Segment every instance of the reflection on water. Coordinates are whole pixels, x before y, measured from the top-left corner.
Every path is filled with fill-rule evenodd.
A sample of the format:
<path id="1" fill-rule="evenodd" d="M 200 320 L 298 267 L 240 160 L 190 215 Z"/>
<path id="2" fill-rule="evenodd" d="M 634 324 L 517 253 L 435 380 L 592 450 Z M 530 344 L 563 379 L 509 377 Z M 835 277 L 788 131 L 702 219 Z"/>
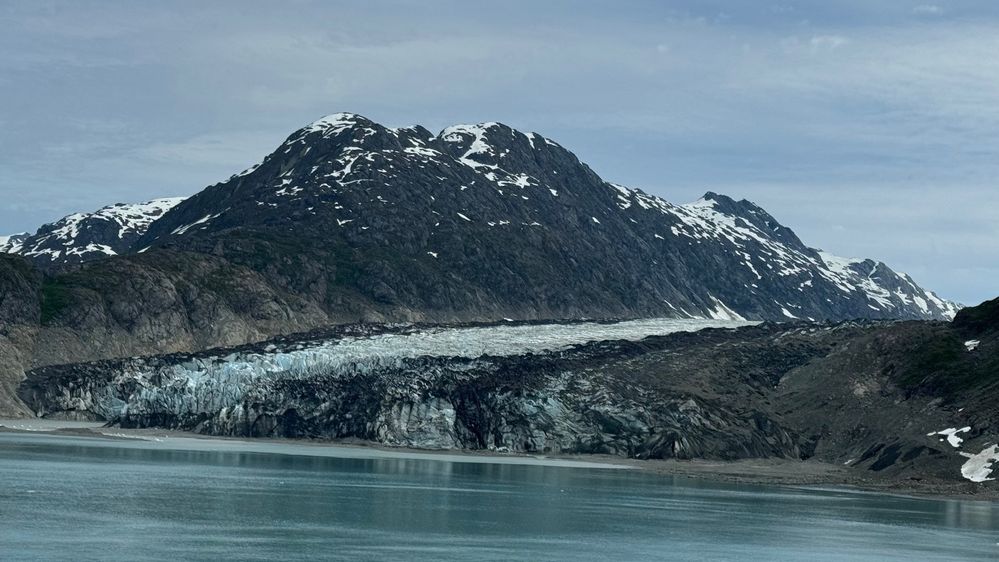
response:
<path id="1" fill-rule="evenodd" d="M 0 559 L 83 558 L 129 560 L 145 558 L 206 559 L 372 558 L 477 559 L 761 559 L 993 559 L 999 553 L 997 507 L 989 502 L 942 501 L 820 490 L 758 487 L 656 477 L 639 471 L 438 461 L 421 458 L 334 458 L 224 451 L 152 449 L 38 435 L 0 434 Z"/>

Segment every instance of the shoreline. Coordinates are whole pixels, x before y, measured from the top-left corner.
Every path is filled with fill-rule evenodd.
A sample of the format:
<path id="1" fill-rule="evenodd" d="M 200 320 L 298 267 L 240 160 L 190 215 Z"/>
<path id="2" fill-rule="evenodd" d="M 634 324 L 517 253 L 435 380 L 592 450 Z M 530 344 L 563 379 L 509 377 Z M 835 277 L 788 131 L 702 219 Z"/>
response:
<path id="1" fill-rule="evenodd" d="M 58 437 L 94 439 L 123 444 L 130 443 L 140 447 L 213 452 L 240 452 L 375 460 L 400 457 L 421 460 L 620 470 L 636 470 L 662 477 L 679 477 L 706 481 L 784 487 L 821 489 L 855 493 L 872 493 L 928 499 L 999 502 L 999 489 L 971 488 L 971 482 L 929 480 L 902 482 L 879 478 L 830 463 L 772 458 L 758 458 L 729 461 L 698 459 L 689 460 L 663 459 L 642 460 L 608 455 L 537 455 L 488 451 L 424 449 L 389 445 L 356 439 L 324 440 L 274 438 L 245 438 L 204 435 L 185 431 L 158 429 L 125 429 L 105 426 L 101 423 L 37 419 L 0 420 L 0 433 L 45 435 Z"/>

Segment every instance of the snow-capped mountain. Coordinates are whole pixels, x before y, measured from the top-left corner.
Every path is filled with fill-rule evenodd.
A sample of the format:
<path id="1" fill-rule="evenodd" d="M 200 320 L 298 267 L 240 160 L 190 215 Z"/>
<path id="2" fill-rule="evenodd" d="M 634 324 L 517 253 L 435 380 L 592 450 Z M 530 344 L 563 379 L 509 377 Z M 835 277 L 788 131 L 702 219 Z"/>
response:
<path id="1" fill-rule="evenodd" d="M 896 318 L 950 318 L 958 308 L 876 261 L 840 259 L 804 245 L 791 230 L 754 204 L 709 192 L 697 202 L 678 206 L 638 190 L 606 182 L 559 144 L 536 133 L 524 133 L 498 123 L 452 126 L 435 135 L 423 127 L 388 128 L 355 114 L 341 113 L 325 117 L 295 132 L 261 163 L 182 202 L 168 215 L 152 224 L 135 248 L 168 247 L 214 252 L 247 264 L 276 258 L 294 246 L 297 260 L 306 255 L 319 262 L 308 284 L 323 283 L 326 299 L 342 299 L 341 290 L 386 305 L 417 309 L 461 310 L 469 306 L 521 311 L 526 316 L 556 317 L 662 315 L 757 319 Z"/>
<path id="2" fill-rule="evenodd" d="M 23 243 L 30 235 L 29 233 L 16 233 L 18 234 L 0 236 L 0 253 L 18 253 Z"/>
<path id="3" fill-rule="evenodd" d="M 924 290 L 907 274 L 894 271 L 882 262 L 869 259 L 854 259 L 844 258 L 822 251 L 818 251 L 826 267 L 823 271 L 823 275 L 831 274 L 828 278 L 833 281 L 844 291 L 859 288 L 871 302 L 870 307 L 885 310 L 902 310 L 914 307 L 924 314 L 934 317 L 941 316 L 949 319 L 954 317 L 960 307 L 954 303 L 940 298 L 931 291 Z"/>
<path id="4" fill-rule="evenodd" d="M 114 204 L 90 213 L 74 213 L 54 222 L 41 226 L 35 234 L 27 233 L 0 238 L 0 252 L 20 254 L 30 258 L 41 266 L 53 264 L 75 263 L 130 252 L 133 245 L 152 223 L 184 198 L 164 198 L 135 204 Z"/>

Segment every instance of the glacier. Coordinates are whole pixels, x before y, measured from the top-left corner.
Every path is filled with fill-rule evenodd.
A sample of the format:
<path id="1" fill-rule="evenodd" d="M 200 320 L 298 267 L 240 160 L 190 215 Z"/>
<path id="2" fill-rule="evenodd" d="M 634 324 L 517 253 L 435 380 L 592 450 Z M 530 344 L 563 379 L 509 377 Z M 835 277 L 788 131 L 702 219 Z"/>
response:
<path id="1" fill-rule="evenodd" d="M 376 333 L 353 332 L 334 338 L 310 340 L 289 339 L 213 353 L 136 358 L 42 368 L 33 372 L 22 396 L 38 415 L 103 420 L 120 427 L 168 427 L 215 435 L 259 437 L 360 438 L 391 445 L 444 449 L 484 449 L 520 452 L 582 452 L 645 456 L 689 457 L 735 450 L 756 456 L 798 455 L 798 442 L 776 424 L 708 408 L 692 397 L 653 392 L 654 408 L 638 407 L 649 391 L 594 372 L 589 358 L 645 353 L 649 338 L 713 328 L 725 332 L 759 323 L 749 321 L 652 319 L 610 323 L 526 324 L 450 327 L 393 326 Z M 719 434 L 717 427 L 748 426 L 744 431 Z"/>

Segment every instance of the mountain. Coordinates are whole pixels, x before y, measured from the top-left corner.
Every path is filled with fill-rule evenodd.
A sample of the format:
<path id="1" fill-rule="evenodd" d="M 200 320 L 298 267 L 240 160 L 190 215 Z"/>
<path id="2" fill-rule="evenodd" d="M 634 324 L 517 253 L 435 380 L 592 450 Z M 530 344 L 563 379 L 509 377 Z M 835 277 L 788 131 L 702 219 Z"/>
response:
<path id="1" fill-rule="evenodd" d="M 41 266 L 78 263 L 130 252 L 134 243 L 141 237 L 152 222 L 159 218 L 168 210 L 180 202 L 184 198 L 165 198 L 134 204 L 120 204 L 111 205 L 90 213 L 75 213 L 41 227 L 33 234 L 24 233 L 0 238 L 0 252 L 19 254 L 28 257 Z"/>
<path id="2" fill-rule="evenodd" d="M 18 382 L 25 371 L 45 365 L 233 346 L 332 325 L 400 322 L 453 323 L 513 320 L 606 319 L 653 317 L 769 320 L 870 318 L 948 319 L 957 308 L 876 260 L 845 260 L 809 247 L 758 205 L 710 192 L 694 204 L 676 205 L 637 190 L 605 182 L 564 147 L 535 133 L 522 133 L 497 123 L 450 127 L 436 135 L 421 127 L 389 129 L 355 114 L 336 114 L 296 131 L 260 164 L 187 199 L 140 206 L 150 212 L 130 212 L 125 205 L 68 217 L 15 244 L 20 255 L 0 254 L 0 315 L 0 370 L 0 387 Z M 0 408 L 24 409 L 0 388 Z"/>
<path id="3" fill-rule="evenodd" d="M 422 127 L 388 128 L 353 113 L 329 115 L 295 132 L 263 162 L 180 203 L 149 226 L 134 248 L 166 248 L 218 255 L 236 263 L 274 270 L 283 259 L 309 271 L 272 271 L 279 285 L 308 289 L 326 303 L 347 300 L 375 308 L 457 312 L 477 310 L 492 316 L 539 318 L 665 316 L 747 319 L 951 318 L 958 308 L 878 261 L 841 259 L 806 246 L 793 232 L 755 204 L 708 192 L 700 201 L 678 206 L 638 190 L 606 182 L 562 146 L 535 133 L 523 133 L 498 123 L 451 126 L 436 135 Z"/>

